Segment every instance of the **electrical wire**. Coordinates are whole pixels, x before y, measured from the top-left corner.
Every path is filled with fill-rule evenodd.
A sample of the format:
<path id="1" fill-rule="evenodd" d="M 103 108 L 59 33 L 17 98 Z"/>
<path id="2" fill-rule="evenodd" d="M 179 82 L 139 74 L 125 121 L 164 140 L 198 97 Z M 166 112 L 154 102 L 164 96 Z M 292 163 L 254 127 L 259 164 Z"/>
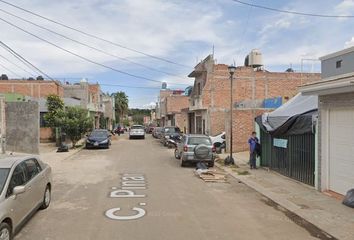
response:
<path id="1" fill-rule="evenodd" d="M 37 75 L 38 73 L 41 74 L 38 70 L 34 68 L 28 63 L 21 58 L 13 52 L 12 52 L 1 44 L 0 43 L 0 47 L 4 48 L 7 51 L 18 60 L 21 62 L 30 69 L 35 71 Z"/>
<path id="2" fill-rule="evenodd" d="M 30 35 L 59 49 L 70 54 L 90 63 L 94 64 L 113 71 L 139 79 L 143 79 L 147 81 L 162 83 L 161 81 L 156 80 L 142 76 L 137 75 L 126 72 L 95 61 L 76 53 L 72 51 L 66 49 L 41 37 L 38 36 L 18 26 L 2 18 L 0 18 L 0 20 L 8 24 L 13 27 L 18 29 Z M 174 83 L 172 84 L 181 85 L 185 85 L 187 84 Z"/>
<path id="3" fill-rule="evenodd" d="M 21 75 L 20 75 L 17 73 L 13 71 L 4 65 L 0 63 L 0 66 L 7 71 L 20 78 L 22 78 Z"/>
<path id="4" fill-rule="evenodd" d="M 284 10 L 273 8 L 265 6 L 246 2 L 238 0 L 230 0 L 232 1 L 241 4 L 267 10 L 272 11 L 290 14 L 297 15 L 312 17 L 332 18 L 354 18 L 354 15 L 327 15 L 323 14 L 307 13 L 294 11 Z M 1 0 L 0 1 L 2 2 Z"/>
<path id="5" fill-rule="evenodd" d="M 128 62 L 153 71 L 157 72 L 176 77 L 183 79 L 185 79 L 184 77 L 168 72 L 151 67 L 131 60 L 126 58 L 122 57 L 116 55 L 90 45 L 74 39 L 45 27 L 42 26 L 26 19 L 21 17 L 2 9 L 0 9 L 0 11 L 11 16 L 21 20 L 32 25 L 45 30 L 51 33 L 76 43 L 89 48 L 98 52 L 105 54 L 105 55 L 113 57 L 122 61 Z"/>
<path id="6" fill-rule="evenodd" d="M 6 57 L 1 54 L 0 55 L 1 59 L 2 58 L 6 61 L 10 63 L 14 66 L 15 66 L 19 69 L 20 69 L 25 72 L 29 74 L 30 76 L 35 77 L 35 75 L 32 75 L 34 74 L 30 72 L 18 65 Z"/>
<path id="7" fill-rule="evenodd" d="M 101 86 L 109 86 L 116 87 L 127 88 L 142 89 L 147 89 L 160 90 L 161 88 L 156 87 L 152 87 L 136 86 L 129 86 L 125 85 L 109 84 L 104 84 L 100 83 Z"/>
<path id="8" fill-rule="evenodd" d="M 118 43 L 116 43 L 110 40 L 105 39 L 83 31 L 60 22 L 51 19 L 47 17 L 45 17 L 39 14 L 16 5 L 3 0 L 0 0 L 0 2 L 6 4 L 23 11 L 35 16 L 41 18 L 45 20 L 61 26 L 89 37 L 108 43 L 117 47 L 125 49 L 145 56 L 148 57 L 158 60 L 172 64 L 182 67 L 189 68 L 190 70 L 190 66 L 189 66 L 179 63 L 173 61 L 165 58 L 160 57 L 140 51 L 123 45 Z"/>
<path id="9" fill-rule="evenodd" d="M 24 61 L 25 62 L 32 67 L 49 79 L 53 81 L 55 81 L 54 79 L 49 76 L 49 75 L 42 71 L 37 67 L 20 55 L 7 45 L 1 41 L 0 42 L 0 46 L 1 46 L 6 50 L 15 56 L 16 56 L 22 60 L 20 61 Z"/>

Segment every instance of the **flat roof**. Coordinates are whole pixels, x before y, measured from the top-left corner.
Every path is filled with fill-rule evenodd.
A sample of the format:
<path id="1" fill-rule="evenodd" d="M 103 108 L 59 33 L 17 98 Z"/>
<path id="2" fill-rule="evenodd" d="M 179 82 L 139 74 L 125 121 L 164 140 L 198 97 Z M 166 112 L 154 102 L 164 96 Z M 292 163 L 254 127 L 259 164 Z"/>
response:
<path id="1" fill-rule="evenodd" d="M 349 53 L 354 52 L 354 46 L 352 47 L 350 47 L 336 52 L 320 57 L 319 60 L 321 60 L 321 61 L 336 57 Z"/>

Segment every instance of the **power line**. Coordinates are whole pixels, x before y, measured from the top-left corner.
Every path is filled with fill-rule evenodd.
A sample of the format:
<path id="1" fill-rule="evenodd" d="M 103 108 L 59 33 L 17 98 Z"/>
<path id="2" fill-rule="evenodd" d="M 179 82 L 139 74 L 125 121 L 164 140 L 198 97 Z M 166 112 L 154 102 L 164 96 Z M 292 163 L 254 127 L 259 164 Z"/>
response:
<path id="1" fill-rule="evenodd" d="M 87 36 L 110 44 L 139 54 L 158 60 L 172 64 L 182 67 L 189 68 L 191 67 L 189 66 L 175 62 L 171 60 L 160 57 L 140 51 L 123 45 L 94 35 L 83 31 L 60 22 L 51 19 L 21 7 L 3 0 L 0 0 L 0 2 L 21 10 L 35 16 L 46 20 L 55 24 L 59 25 L 63 27 L 82 34 Z"/>
<path id="2" fill-rule="evenodd" d="M 53 81 L 55 81 L 55 80 L 45 73 L 38 68 L 15 51 L 7 45 L 1 41 L 0 40 L 0 45 L 6 50 L 15 56 L 18 56 L 16 57 L 22 59 L 20 60 L 25 62 L 29 65 L 45 76 L 49 79 Z"/>
<path id="3" fill-rule="evenodd" d="M 2 18 L 0 18 L 0 20 L 34 37 L 55 47 L 61 50 L 77 57 L 81 59 L 91 63 L 102 67 L 119 73 L 130 76 L 136 78 L 154 82 L 162 83 L 162 82 L 157 80 L 151 79 L 146 77 L 133 74 L 123 71 L 120 70 L 95 61 L 71 51 L 64 48 L 43 38 L 36 35 L 12 23 Z M 187 85 L 185 84 L 181 84 L 175 83 L 173 84 L 180 85 Z"/>
<path id="4" fill-rule="evenodd" d="M 16 76 L 20 78 L 22 78 L 21 75 L 18 74 L 7 67 L 0 63 L 0 66 L 9 72 Z"/>
<path id="5" fill-rule="evenodd" d="M 37 75 L 38 73 L 41 74 L 41 72 L 37 70 L 38 69 L 26 60 L 24 60 L 24 58 L 18 54 L 13 50 L 7 46 L 2 43 L 0 43 L 0 47 L 4 48 L 7 52 L 8 52 L 18 60 L 21 62 L 30 69 L 35 71 Z"/>
<path id="6" fill-rule="evenodd" d="M 230 0 L 232 1 L 241 4 L 267 10 L 272 11 L 290 14 L 305 16 L 313 17 L 332 18 L 354 18 L 354 15 L 327 15 L 323 14 L 307 13 L 294 11 L 284 10 L 268 7 L 266 6 L 249 3 L 243 1 L 235 0 Z M 0 1 L 2 2 L 1 0 Z"/>
<path id="7" fill-rule="evenodd" d="M 126 58 L 122 57 L 116 55 L 90 45 L 79 41 L 72 38 L 68 37 L 65 35 L 57 32 L 28 20 L 14 14 L 2 9 L 0 9 L 0 11 L 4 13 L 14 17 L 39 28 L 43 29 L 56 35 L 86 47 L 109 56 L 119 59 L 119 60 L 131 63 L 145 68 L 153 71 L 162 73 L 168 75 L 185 79 L 184 77 L 168 72 L 151 67 L 131 60 Z"/>
<path id="8" fill-rule="evenodd" d="M 6 57 L 1 54 L 0 55 L 1 59 L 2 58 L 13 65 L 14 66 L 15 66 L 25 72 L 29 74 L 30 76 L 35 77 L 33 74 L 33 73 L 30 72 L 18 65 Z"/>
<path id="9" fill-rule="evenodd" d="M 100 83 L 101 86 L 109 86 L 118 87 L 127 88 L 142 89 L 148 89 L 159 90 L 162 88 L 155 87 L 151 87 L 135 86 L 120 85 L 114 84 L 102 84 Z"/>

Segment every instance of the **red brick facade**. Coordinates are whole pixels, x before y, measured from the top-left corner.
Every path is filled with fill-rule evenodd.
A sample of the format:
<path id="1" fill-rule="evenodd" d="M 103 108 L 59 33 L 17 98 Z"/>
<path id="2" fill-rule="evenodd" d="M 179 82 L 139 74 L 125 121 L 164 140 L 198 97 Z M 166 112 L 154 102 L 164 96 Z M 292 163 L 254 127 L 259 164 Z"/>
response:
<path id="1" fill-rule="evenodd" d="M 41 80 L 0 80 L 0 93 L 16 93 L 35 98 L 39 98 L 46 97 L 51 94 L 54 94 L 63 97 L 63 87 L 60 83 L 55 81 Z"/>
<path id="2" fill-rule="evenodd" d="M 254 129 L 254 118 L 266 111 L 270 111 L 273 109 L 263 109 L 259 106 L 256 106 L 257 101 L 262 101 L 268 98 L 281 97 L 289 99 L 298 94 L 298 87 L 304 84 L 320 80 L 320 74 L 310 73 L 279 72 L 257 71 L 250 67 L 237 67 L 234 77 L 233 84 L 233 101 L 234 105 L 233 114 L 233 149 L 237 151 L 243 151 L 248 149 L 247 140 L 250 134 Z M 193 133 L 203 133 L 211 135 L 215 135 L 223 131 L 229 132 L 230 88 L 230 76 L 228 70 L 228 66 L 224 64 L 214 64 L 213 58 L 209 57 L 197 65 L 194 71 L 189 76 L 195 78 L 194 87 L 190 98 L 188 132 Z M 235 104 L 245 100 L 249 102 L 251 106 L 236 109 Z M 195 122 L 190 123 L 190 120 Z"/>

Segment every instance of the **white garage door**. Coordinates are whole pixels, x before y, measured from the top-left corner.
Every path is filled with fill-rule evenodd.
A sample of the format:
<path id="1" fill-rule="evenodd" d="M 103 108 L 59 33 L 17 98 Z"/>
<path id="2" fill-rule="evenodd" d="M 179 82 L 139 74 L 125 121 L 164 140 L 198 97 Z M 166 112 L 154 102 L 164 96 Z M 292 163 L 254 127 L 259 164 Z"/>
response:
<path id="1" fill-rule="evenodd" d="M 344 195 L 348 190 L 354 188 L 354 107 L 350 108 L 335 108 L 330 110 L 330 119 L 329 124 L 330 128 L 329 143 L 329 189 L 336 192 Z"/>

